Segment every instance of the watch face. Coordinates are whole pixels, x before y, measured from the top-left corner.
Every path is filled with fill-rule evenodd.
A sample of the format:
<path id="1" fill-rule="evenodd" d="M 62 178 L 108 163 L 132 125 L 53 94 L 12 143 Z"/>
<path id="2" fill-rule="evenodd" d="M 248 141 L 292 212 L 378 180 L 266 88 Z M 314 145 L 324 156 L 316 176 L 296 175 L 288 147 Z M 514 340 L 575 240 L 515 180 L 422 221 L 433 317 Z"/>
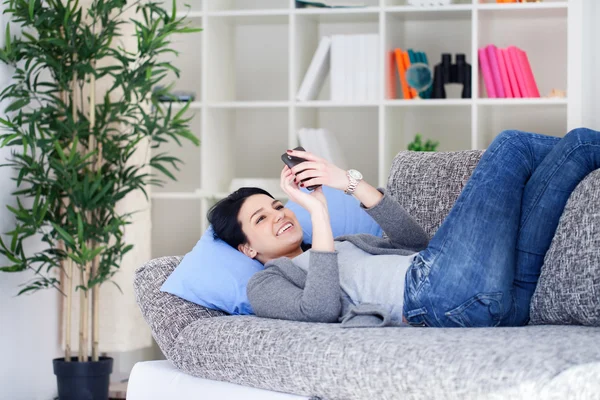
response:
<path id="1" fill-rule="evenodd" d="M 354 169 L 350 169 L 348 172 L 354 179 L 359 180 L 363 179 L 363 178 L 362 174 L 358 171 Z"/>

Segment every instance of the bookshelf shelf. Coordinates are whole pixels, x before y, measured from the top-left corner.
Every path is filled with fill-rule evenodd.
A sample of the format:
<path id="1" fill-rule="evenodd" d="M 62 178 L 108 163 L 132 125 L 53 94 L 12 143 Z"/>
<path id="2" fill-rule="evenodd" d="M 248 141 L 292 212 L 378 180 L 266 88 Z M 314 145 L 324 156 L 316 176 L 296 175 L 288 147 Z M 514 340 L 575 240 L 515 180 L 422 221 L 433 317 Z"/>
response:
<path id="1" fill-rule="evenodd" d="M 232 102 L 213 102 L 207 103 L 207 108 L 212 109 L 224 109 L 247 108 L 283 108 L 287 107 L 291 104 L 286 101 L 234 101 Z"/>
<path id="2" fill-rule="evenodd" d="M 423 100 L 388 100 L 383 103 L 387 106 L 398 107 L 430 107 L 434 106 L 436 107 L 459 106 L 471 106 L 473 103 L 473 99 L 427 99 Z"/>
<path id="3" fill-rule="evenodd" d="M 486 98 L 484 99 L 477 99 L 476 102 L 478 105 L 489 106 L 565 106 L 568 104 L 568 100 L 565 98 L 514 98 L 510 99 L 498 98 L 492 99 Z"/>
<path id="4" fill-rule="evenodd" d="M 307 101 L 305 102 L 296 102 L 295 106 L 299 108 L 345 108 L 368 107 L 376 107 L 380 104 L 377 102 L 345 102 L 323 101 Z"/>
<path id="5" fill-rule="evenodd" d="M 201 147 L 172 143 L 155 150 L 172 152 L 184 161 L 176 182 L 168 181 L 163 188 L 153 188 L 153 240 L 162 243 L 153 256 L 191 248 L 207 226 L 206 213 L 215 202 L 227 196 L 233 178 L 278 179 L 282 167 L 280 156 L 286 149 L 298 146 L 297 131 L 302 128 L 323 128 L 335 133 L 347 159 L 374 185 L 385 186 L 392 161 L 398 151 L 405 149 L 418 132 L 425 138 L 439 141 L 438 151 L 484 149 L 504 129 L 519 129 L 558 136 L 581 124 L 581 44 L 582 7 L 579 1 L 548 0 L 538 3 L 518 3 L 498 4 L 492 0 L 454 0 L 450 6 L 410 7 L 405 0 L 364 0 L 368 7 L 339 9 L 295 8 L 295 0 L 178 0 L 178 15 L 187 17 L 204 31 L 174 41 L 173 46 L 182 54 L 170 60 L 183 71 L 175 89 L 196 92 L 196 99 L 188 110 L 193 117 L 191 129 L 201 141 Z M 329 75 L 315 101 L 297 101 L 296 95 L 322 37 L 335 34 L 378 34 L 379 78 L 377 100 L 345 102 L 331 100 Z M 472 99 L 461 99 L 461 85 L 446 85 L 447 99 L 408 100 L 387 98 L 388 52 L 396 48 L 411 48 L 428 54 L 430 66 L 440 63 L 441 53 L 464 53 L 472 68 Z M 515 45 L 527 52 L 541 95 L 546 97 L 552 89 L 566 90 L 569 98 L 487 99 L 479 73 L 477 50 L 489 44 L 504 48 Z M 165 237 L 174 230 L 181 231 L 180 225 L 195 225 L 182 231 L 186 239 Z M 278 198 L 285 199 L 284 193 L 273 193 Z M 186 10 L 183 3 L 191 3 L 192 9 Z M 176 110 L 184 106 L 174 103 Z"/>
<path id="6" fill-rule="evenodd" d="M 202 109 L 202 107 L 203 103 L 199 101 L 193 101 L 189 107 L 189 110 L 198 110 Z M 173 109 L 181 109 L 188 103 L 182 102 L 175 102 L 171 103 Z M 162 103 L 165 104 L 170 104 L 168 103 Z"/>
<path id="7" fill-rule="evenodd" d="M 429 7 L 422 7 L 400 6 L 385 8 L 385 15 L 392 16 L 396 19 L 405 20 L 421 20 L 425 21 L 430 20 L 448 20 L 470 18 L 473 9 L 473 5 L 457 4 L 458 5 Z"/>
<path id="8" fill-rule="evenodd" d="M 320 23 L 360 22 L 376 22 L 378 21 L 380 9 L 373 7 L 367 7 L 369 8 L 349 9 L 301 9 L 293 11 L 296 17 L 310 20 Z"/>
<path id="9" fill-rule="evenodd" d="M 530 3 L 501 3 L 477 4 L 475 9 L 482 11 L 515 11 L 513 10 L 521 11 L 557 9 L 568 9 L 568 2 L 564 1 L 556 2 L 546 1 L 548 2 Z"/>
<path id="10" fill-rule="evenodd" d="M 259 25 L 263 24 L 267 25 L 272 24 L 283 24 L 288 22 L 290 13 L 289 10 L 246 10 L 244 11 L 218 11 L 206 13 L 207 17 L 215 19 L 219 19 L 225 22 L 233 24 L 246 24 Z"/>

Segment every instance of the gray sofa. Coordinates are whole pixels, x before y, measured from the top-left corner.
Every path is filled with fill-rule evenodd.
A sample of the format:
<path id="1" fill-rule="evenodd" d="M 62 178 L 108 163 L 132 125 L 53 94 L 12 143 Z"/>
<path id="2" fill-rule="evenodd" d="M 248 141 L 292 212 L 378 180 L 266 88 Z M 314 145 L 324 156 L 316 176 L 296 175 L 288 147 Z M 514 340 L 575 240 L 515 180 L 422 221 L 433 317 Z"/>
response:
<path id="1" fill-rule="evenodd" d="M 204 308 L 159 291 L 160 287 L 180 261 L 182 257 L 165 257 L 149 261 L 136 272 L 135 287 L 138 303 L 163 353 L 179 369 L 194 376 L 252 387 L 331 400 L 376 399 L 600 399 L 600 312 L 598 305 L 600 292 L 600 170 L 596 170 L 580 183 L 570 199 L 547 257 L 539 286 L 541 295 L 536 292 L 534 321 L 543 325 L 509 328 L 397 328 L 341 329 L 338 324 L 303 323 L 246 316 L 228 316 L 221 312 Z M 404 151 L 397 154 L 390 172 L 387 189 L 422 225 L 432 236 L 449 211 L 480 158 L 482 151 L 422 153 Z M 597 326 L 556 325 L 556 304 L 566 301 L 572 309 L 566 321 Z M 575 293 L 555 278 L 565 268 L 575 273 L 579 292 Z"/>

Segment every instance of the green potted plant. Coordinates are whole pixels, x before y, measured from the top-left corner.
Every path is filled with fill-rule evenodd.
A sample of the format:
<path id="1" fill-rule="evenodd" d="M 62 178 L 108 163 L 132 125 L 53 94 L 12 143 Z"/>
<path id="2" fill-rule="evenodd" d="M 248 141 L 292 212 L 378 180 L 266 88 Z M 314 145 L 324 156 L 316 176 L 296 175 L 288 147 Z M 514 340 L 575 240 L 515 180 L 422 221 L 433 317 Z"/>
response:
<path id="1" fill-rule="evenodd" d="M 436 151 L 437 146 L 439 145 L 439 141 L 433 141 L 429 139 L 423 144 L 421 134 L 417 133 L 413 142 L 409 143 L 408 148 L 406 149 L 413 151 Z"/>
<path id="2" fill-rule="evenodd" d="M 7 233 L 9 241 L 0 240 L 0 251 L 10 263 L 0 269 L 5 272 L 33 271 L 34 278 L 22 285 L 18 295 L 52 287 L 62 292 L 66 303 L 64 317 L 65 357 L 53 360 L 60 399 L 107 399 L 112 359 L 100 356 L 98 351 L 99 287 L 117 273 L 121 259 L 134 246 L 123 242 L 123 229 L 133 213 L 117 213 L 115 205 L 130 192 L 141 190 L 148 200 L 147 186 L 165 183 L 154 173 L 146 173 L 148 166 L 174 180 L 171 168 L 178 170 L 179 159 L 164 153 L 154 154 L 139 166 L 129 161 L 137 149 L 157 148 L 169 140 L 186 139 L 199 146 L 199 141 L 189 130 L 188 104 L 175 113 L 170 104 L 157 102 L 168 93 L 168 88 L 153 91 L 172 71 L 179 77 L 178 69 L 165 60 L 165 55 L 176 52 L 168 47 L 173 35 L 200 31 L 188 26 L 185 19 L 176 15 L 176 0 L 166 11 L 160 3 L 143 0 L 91 0 L 81 5 L 78 0 L 4 0 L 5 12 L 10 17 L 5 46 L 0 52 L 0 60 L 14 68 L 12 81 L 0 94 L 0 100 L 7 104 L 0 145 L 14 148 L 6 166 L 16 169 L 16 207 L 7 207 L 16 217 L 15 229 Z M 71 328 L 73 317 L 72 303 L 77 296 L 79 303 L 79 334 L 77 355 L 72 354 Z M 48 248 L 33 254 L 25 251 L 24 240 L 38 235 Z M 20 33 L 12 37 L 10 27 L 20 26 Z M 135 43 L 129 48 L 123 43 L 130 39 Z"/>

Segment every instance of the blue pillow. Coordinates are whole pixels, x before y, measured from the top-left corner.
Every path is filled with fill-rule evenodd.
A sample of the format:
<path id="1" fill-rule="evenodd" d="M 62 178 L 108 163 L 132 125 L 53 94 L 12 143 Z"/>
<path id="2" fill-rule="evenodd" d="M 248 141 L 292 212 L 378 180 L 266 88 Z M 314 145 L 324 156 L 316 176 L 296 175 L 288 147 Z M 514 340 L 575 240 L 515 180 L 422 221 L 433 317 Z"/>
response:
<path id="1" fill-rule="evenodd" d="M 323 192 L 327 201 L 331 224 L 334 238 L 338 236 L 361 233 L 365 233 L 381 237 L 383 236 L 383 230 L 367 212 L 360 207 L 360 201 L 353 196 L 347 195 L 342 191 L 325 186 L 323 186 Z M 304 243 L 312 243 L 312 223 L 309 212 L 293 201 L 288 201 L 286 207 L 294 212 L 303 230 Z"/>
<path id="2" fill-rule="evenodd" d="M 233 315 L 253 314 L 246 292 L 247 283 L 253 274 L 265 268 L 260 262 L 248 257 L 219 239 L 214 239 L 211 225 L 190 252 L 185 255 L 181 262 L 161 287 L 161 290 L 208 308 L 221 310 Z M 324 187 L 323 191 L 327 200 L 334 237 L 350 234 L 367 233 L 381 237 L 383 232 L 377 223 L 361 208 L 358 200 L 335 189 Z M 305 243 L 312 243 L 312 225 L 309 212 L 291 200 L 285 206 L 294 212 L 303 230 L 303 239 Z"/>
<path id="3" fill-rule="evenodd" d="M 161 290 L 208 308 L 221 310 L 233 315 L 253 314 L 246 292 L 246 287 L 250 277 L 264 268 L 260 262 L 248 257 L 221 240 L 213 237 L 214 230 L 211 225 L 205 232 L 192 250 L 185 255 L 180 263 L 162 286 Z"/>

